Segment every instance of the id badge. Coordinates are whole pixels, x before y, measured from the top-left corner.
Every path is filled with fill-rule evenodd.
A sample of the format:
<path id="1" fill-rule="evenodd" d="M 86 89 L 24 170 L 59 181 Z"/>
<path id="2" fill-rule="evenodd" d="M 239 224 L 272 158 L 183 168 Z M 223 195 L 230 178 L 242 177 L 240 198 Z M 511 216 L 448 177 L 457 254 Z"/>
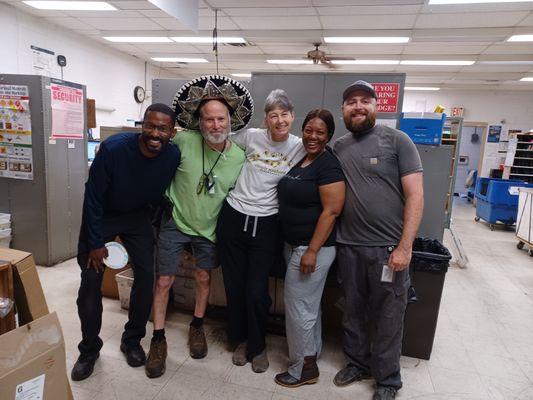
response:
<path id="1" fill-rule="evenodd" d="M 208 193 L 212 195 L 215 194 L 215 182 L 216 176 L 212 176 L 212 177 L 208 182 Z"/>
<path id="2" fill-rule="evenodd" d="M 394 279 L 395 273 L 387 264 L 384 264 L 383 267 L 382 271 L 381 282 L 385 282 L 392 283 Z"/>

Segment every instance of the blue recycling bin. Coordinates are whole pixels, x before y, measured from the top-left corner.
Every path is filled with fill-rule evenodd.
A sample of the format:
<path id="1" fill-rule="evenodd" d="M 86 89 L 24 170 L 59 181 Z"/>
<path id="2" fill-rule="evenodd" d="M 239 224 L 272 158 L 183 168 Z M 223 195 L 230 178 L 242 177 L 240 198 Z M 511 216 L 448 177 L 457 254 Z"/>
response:
<path id="1" fill-rule="evenodd" d="M 533 187 L 532 185 L 519 180 L 511 180 L 492 178 L 479 178 L 477 181 L 475 194 L 476 200 L 476 215 L 475 220 L 478 221 L 481 219 L 487 222 L 492 230 L 495 224 L 499 222 L 507 226 L 513 225 L 516 221 L 518 208 L 518 187 Z"/>

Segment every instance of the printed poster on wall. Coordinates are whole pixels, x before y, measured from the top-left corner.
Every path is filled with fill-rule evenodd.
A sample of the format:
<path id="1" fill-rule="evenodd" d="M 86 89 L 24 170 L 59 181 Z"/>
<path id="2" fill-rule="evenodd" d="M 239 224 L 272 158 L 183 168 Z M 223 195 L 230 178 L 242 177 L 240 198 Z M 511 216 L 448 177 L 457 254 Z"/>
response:
<path id="1" fill-rule="evenodd" d="M 33 179 L 32 139 L 31 135 L 31 117 L 29 93 L 28 86 L 20 85 L 12 85 L 0 84 L 0 177 L 31 180 Z"/>
<path id="2" fill-rule="evenodd" d="M 34 74 L 46 76 L 50 77 L 54 75 L 54 70 L 56 65 L 55 60 L 55 52 L 35 46 L 31 45 L 32 58 Z"/>
<path id="3" fill-rule="evenodd" d="M 83 139 L 84 135 L 84 114 L 83 93 L 82 86 L 77 84 L 53 79 L 52 78 L 50 87 L 51 91 L 52 125 L 52 132 L 51 139 Z"/>
<path id="4" fill-rule="evenodd" d="M 376 93 L 377 101 L 377 113 L 398 113 L 399 87 L 399 83 L 371 83 Z"/>

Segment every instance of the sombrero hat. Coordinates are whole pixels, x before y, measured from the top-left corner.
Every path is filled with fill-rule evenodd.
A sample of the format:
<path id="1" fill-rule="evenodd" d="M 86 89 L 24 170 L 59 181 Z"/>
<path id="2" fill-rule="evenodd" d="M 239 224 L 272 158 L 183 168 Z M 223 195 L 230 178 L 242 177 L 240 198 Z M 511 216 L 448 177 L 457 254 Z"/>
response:
<path id="1" fill-rule="evenodd" d="M 186 129 L 195 130 L 199 130 L 199 121 L 198 108 L 204 101 L 214 99 L 221 100 L 230 108 L 231 126 L 231 130 L 236 131 L 245 127 L 251 119 L 253 112 L 253 100 L 248 90 L 239 82 L 225 76 L 217 75 L 206 75 L 194 79 L 188 82 L 179 89 L 174 98 L 173 105 L 176 115 L 176 122 L 182 127 Z"/>

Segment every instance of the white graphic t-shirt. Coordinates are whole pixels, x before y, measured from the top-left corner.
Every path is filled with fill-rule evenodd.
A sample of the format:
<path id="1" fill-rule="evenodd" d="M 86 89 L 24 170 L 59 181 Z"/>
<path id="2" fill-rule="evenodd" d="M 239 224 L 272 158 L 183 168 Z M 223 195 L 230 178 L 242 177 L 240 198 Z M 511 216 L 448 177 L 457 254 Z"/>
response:
<path id="1" fill-rule="evenodd" d="M 290 134 L 286 141 L 282 142 L 273 141 L 266 129 L 246 129 L 230 137 L 232 141 L 245 151 L 246 160 L 235 187 L 228 195 L 227 200 L 232 207 L 241 213 L 253 216 L 268 216 L 278 213 L 277 183 L 293 166 L 305 156 L 305 151 L 300 137 Z"/>

